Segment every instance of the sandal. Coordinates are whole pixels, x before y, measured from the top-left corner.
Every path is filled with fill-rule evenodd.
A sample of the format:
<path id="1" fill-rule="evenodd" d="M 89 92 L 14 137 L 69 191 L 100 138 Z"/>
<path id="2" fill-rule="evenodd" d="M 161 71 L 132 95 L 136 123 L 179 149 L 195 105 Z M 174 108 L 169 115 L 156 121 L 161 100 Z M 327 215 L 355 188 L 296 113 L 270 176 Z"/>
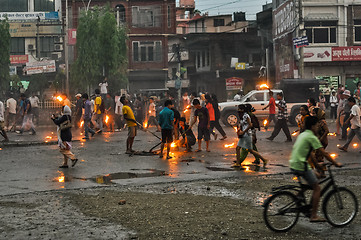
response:
<path id="1" fill-rule="evenodd" d="M 75 159 L 70 160 L 72 161 L 72 166 L 73 168 L 76 164 L 78 160 L 77 158 Z"/>

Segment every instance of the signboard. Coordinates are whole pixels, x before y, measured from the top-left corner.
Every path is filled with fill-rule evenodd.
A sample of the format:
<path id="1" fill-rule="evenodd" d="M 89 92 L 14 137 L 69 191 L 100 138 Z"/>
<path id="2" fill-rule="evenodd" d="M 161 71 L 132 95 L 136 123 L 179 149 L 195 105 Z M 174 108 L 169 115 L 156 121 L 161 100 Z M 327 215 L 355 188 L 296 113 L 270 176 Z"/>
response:
<path id="1" fill-rule="evenodd" d="M 19 23 L 15 22 L 10 22 L 10 28 L 9 30 L 11 37 L 36 37 L 37 31 L 36 23 L 34 22 Z M 61 26 L 59 25 L 56 25 L 52 26 L 39 26 L 39 34 L 61 34 Z"/>
<path id="2" fill-rule="evenodd" d="M 308 46 L 309 44 L 307 36 L 302 36 L 304 37 L 298 37 L 293 39 L 293 41 L 294 47 L 298 48 Z"/>
<path id="3" fill-rule="evenodd" d="M 332 47 L 332 61 L 361 61 L 361 47 L 359 46 L 355 46 L 351 47 Z"/>
<path id="4" fill-rule="evenodd" d="M 342 61 L 361 61 L 361 46 L 353 46 L 351 47 L 335 47 L 313 48 L 304 48 L 304 62 L 328 62 L 335 61 L 333 62 Z"/>
<path id="5" fill-rule="evenodd" d="M 10 76 L 16 75 L 17 73 L 17 67 L 15 66 L 10 66 L 10 71 L 9 72 Z"/>
<path id="6" fill-rule="evenodd" d="M 227 79 L 226 80 L 226 90 L 238 90 L 242 88 L 243 84 L 243 79 L 241 78 L 236 77 L 232 77 Z"/>
<path id="7" fill-rule="evenodd" d="M 76 45 L 76 33 L 77 33 L 76 29 L 68 29 L 68 44 L 71 45 Z"/>
<path id="8" fill-rule="evenodd" d="M 7 17 L 9 21 L 16 20 L 36 20 L 39 18 L 38 17 L 42 20 L 58 20 L 59 18 L 58 12 L 0 12 L 0 20 L 2 20 L 6 18 Z"/>
<path id="9" fill-rule="evenodd" d="M 13 64 L 24 64 L 28 62 L 29 61 L 28 56 L 29 55 L 10 55 L 10 63 Z"/>
<path id="10" fill-rule="evenodd" d="M 26 71 L 27 75 L 38 74 L 43 73 L 56 72 L 55 60 L 51 60 L 47 61 L 37 61 L 39 62 L 26 63 L 26 66 L 24 70 Z"/>
<path id="11" fill-rule="evenodd" d="M 236 63 L 235 65 L 235 69 L 238 70 L 245 70 L 246 68 L 246 63 Z"/>
<path id="12" fill-rule="evenodd" d="M 291 31 L 296 27 L 297 21 L 294 20 L 296 19 L 295 6 L 294 1 L 289 0 L 287 1 L 286 1 L 273 11 L 273 34 L 274 38 L 277 38 L 282 36 L 290 32 Z"/>

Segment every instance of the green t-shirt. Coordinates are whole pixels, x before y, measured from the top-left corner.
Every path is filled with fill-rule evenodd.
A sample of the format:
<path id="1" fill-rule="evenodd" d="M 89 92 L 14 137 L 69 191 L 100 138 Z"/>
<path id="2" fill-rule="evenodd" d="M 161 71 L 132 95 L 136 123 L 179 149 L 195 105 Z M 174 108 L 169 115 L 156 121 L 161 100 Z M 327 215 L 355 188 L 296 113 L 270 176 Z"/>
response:
<path id="1" fill-rule="evenodd" d="M 293 147 L 291 155 L 291 158 L 289 162 L 290 164 L 290 168 L 296 170 L 300 171 L 304 171 L 305 169 L 305 163 L 309 154 L 311 150 L 314 150 L 319 149 L 323 147 L 319 140 L 314 134 L 311 130 L 306 130 L 299 135 Z M 308 169 L 311 169 L 311 166 L 307 163 Z"/>

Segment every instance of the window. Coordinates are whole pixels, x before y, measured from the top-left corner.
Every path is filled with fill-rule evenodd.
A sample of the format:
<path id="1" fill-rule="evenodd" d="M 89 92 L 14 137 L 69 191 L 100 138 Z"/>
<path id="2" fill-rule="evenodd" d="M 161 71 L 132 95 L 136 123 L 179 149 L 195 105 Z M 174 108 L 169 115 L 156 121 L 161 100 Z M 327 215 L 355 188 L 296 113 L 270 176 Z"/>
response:
<path id="1" fill-rule="evenodd" d="M 54 42 L 55 38 L 53 37 L 41 37 L 40 40 L 40 57 L 51 57 L 51 56 L 55 49 L 54 48 Z"/>
<path id="2" fill-rule="evenodd" d="M 210 66 L 209 52 L 208 49 L 207 50 L 203 50 L 199 51 L 196 52 L 196 67 L 197 69 L 201 69 L 203 68 L 205 69 L 202 70 L 206 70 L 205 67 L 206 68 Z"/>
<path id="3" fill-rule="evenodd" d="M 34 0 L 34 10 L 37 11 L 48 11 L 50 12 L 55 10 L 55 1 L 53 0 Z"/>
<path id="4" fill-rule="evenodd" d="M 361 20 L 354 20 L 354 42 L 361 42 Z"/>
<path id="5" fill-rule="evenodd" d="M 264 93 L 262 92 L 258 92 L 260 93 L 256 93 L 250 96 L 247 100 L 247 102 L 252 101 L 264 101 Z"/>
<path id="6" fill-rule="evenodd" d="M 224 19 L 214 19 L 214 27 L 223 26 L 225 25 L 225 23 Z"/>
<path id="7" fill-rule="evenodd" d="M 153 6 L 133 6 L 132 9 L 132 26 L 135 27 L 143 28 L 152 27 L 160 27 L 161 25 L 161 7 L 152 5 Z"/>
<path id="8" fill-rule="evenodd" d="M 25 53 L 25 38 L 11 38 L 10 47 L 10 54 L 13 55 L 24 55 Z"/>
<path id="9" fill-rule="evenodd" d="M 162 48 L 161 41 L 154 41 L 156 42 L 148 41 L 141 41 L 143 42 L 134 41 L 133 44 L 133 58 L 134 62 L 146 62 L 161 61 L 162 59 Z"/>
<path id="10" fill-rule="evenodd" d="M 122 5 L 117 5 L 115 8 L 116 13 L 115 16 L 117 20 L 117 22 L 120 26 L 121 25 L 125 22 L 126 22 L 126 16 L 125 7 Z"/>
<path id="11" fill-rule="evenodd" d="M 28 0 L 0 0 L 0 5 L 1 7 L 0 12 L 27 12 L 28 10 Z"/>
<path id="12" fill-rule="evenodd" d="M 167 8 L 167 18 L 168 28 L 172 27 L 171 26 L 171 6 L 168 5 Z"/>
<path id="13" fill-rule="evenodd" d="M 323 43 L 336 43 L 336 34 L 337 22 L 335 21 L 323 21 L 325 22 L 317 21 L 313 21 L 311 22 L 305 22 L 306 35 L 307 35 L 309 43 L 316 43 L 314 44 Z"/>

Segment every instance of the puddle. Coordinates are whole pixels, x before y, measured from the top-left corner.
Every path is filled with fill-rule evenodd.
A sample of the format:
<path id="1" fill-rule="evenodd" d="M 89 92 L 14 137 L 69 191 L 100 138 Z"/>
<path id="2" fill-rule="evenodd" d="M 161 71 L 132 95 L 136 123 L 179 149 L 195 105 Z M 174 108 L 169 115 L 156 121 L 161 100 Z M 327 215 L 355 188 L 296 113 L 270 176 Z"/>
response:
<path id="1" fill-rule="evenodd" d="M 123 172 L 113 173 L 102 176 L 96 176 L 95 178 L 91 178 L 91 180 L 96 182 L 100 184 L 111 184 L 112 182 L 112 180 L 125 179 L 140 178 L 153 177 L 162 176 L 166 176 L 170 175 L 168 174 L 164 171 L 153 169 L 148 169 L 146 170 L 150 172 L 143 173 Z"/>
<path id="2" fill-rule="evenodd" d="M 186 163 L 192 162 L 196 162 L 205 163 L 205 161 L 204 160 L 196 159 L 184 159 L 179 162 L 188 162 Z"/>
<path id="3" fill-rule="evenodd" d="M 212 171 L 233 171 L 235 170 L 231 168 L 227 168 L 215 167 L 205 167 L 208 169 Z"/>

